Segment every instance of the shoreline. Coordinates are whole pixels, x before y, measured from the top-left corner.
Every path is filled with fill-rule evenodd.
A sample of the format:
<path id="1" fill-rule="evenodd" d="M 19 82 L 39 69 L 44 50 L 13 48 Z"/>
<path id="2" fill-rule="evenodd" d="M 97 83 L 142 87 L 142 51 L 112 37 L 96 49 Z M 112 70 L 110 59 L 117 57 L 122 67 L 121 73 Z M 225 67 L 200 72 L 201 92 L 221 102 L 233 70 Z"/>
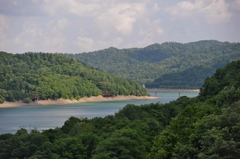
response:
<path id="1" fill-rule="evenodd" d="M 98 96 L 93 96 L 89 98 L 84 97 L 79 100 L 73 99 L 75 100 L 66 99 L 62 99 L 62 98 L 55 100 L 50 100 L 52 99 L 46 100 L 38 100 L 38 104 L 37 102 L 24 103 L 22 100 L 14 102 L 9 102 L 5 101 L 4 103 L 0 104 L 0 108 L 8 108 L 15 107 L 30 106 L 53 105 L 71 104 L 76 103 L 94 102 L 112 101 L 130 100 L 136 100 L 153 99 L 162 99 L 158 97 L 140 96 L 132 96 L 134 95 L 128 96 L 122 96 L 108 97 L 104 97 L 100 95 Z"/>

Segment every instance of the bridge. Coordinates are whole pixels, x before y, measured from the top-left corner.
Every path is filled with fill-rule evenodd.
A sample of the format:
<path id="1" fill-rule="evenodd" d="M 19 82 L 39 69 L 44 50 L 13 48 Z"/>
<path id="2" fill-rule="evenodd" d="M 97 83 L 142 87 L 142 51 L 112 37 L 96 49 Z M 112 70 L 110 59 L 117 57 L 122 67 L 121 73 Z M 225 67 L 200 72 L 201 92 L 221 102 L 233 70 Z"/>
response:
<path id="1" fill-rule="evenodd" d="M 157 92 L 179 92 L 179 98 L 180 96 L 180 92 L 200 92 L 200 90 L 198 89 L 165 89 L 161 88 L 163 89 L 159 88 L 153 88 L 151 89 L 147 88 L 147 91 L 150 92 L 155 92 L 155 96 L 157 96 Z"/>

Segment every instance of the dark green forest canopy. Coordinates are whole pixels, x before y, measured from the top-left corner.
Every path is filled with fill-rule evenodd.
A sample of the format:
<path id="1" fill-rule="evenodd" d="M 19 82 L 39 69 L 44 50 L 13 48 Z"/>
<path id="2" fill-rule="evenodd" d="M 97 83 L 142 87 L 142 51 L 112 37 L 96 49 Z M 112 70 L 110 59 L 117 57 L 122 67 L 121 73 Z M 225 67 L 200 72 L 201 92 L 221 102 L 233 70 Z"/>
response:
<path id="1" fill-rule="evenodd" d="M 22 128 L 14 134 L 4 134 L 0 135 L 0 158 L 21 159 L 40 159 L 47 158 L 52 159 L 56 158 L 63 159 L 69 158 L 80 159 L 115 159 L 119 158 L 138 159 L 143 159 L 147 158 L 152 159 L 204 159 L 208 158 L 221 159 L 240 159 L 240 61 L 233 61 L 225 67 L 216 71 L 213 76 L 205 80 L 199 96 L 192 98 L 184 96 L 165 104 L 157 103 L 146 104 L 140 106 L 129 104 L 114 115 L 110 115 L 103 118 L 97 117 L 92 119 L 71 117 L 67 120 L 61 128 L 45 130 L 41 133 L 35 129 L 30 132 Z"/>
<path id="2" fill-rule="evenodd" d="M 76 54 L 63 54 L 63 55 L 72 57 L 94 67 L 98 68 L 107 72 L 118 76 L 136 81 L 140 84 L 147 84 L 148 87 L 175 88 L 198 88 L 204 83 L 204 79 L 211 76 L 217 68 L 222 68 L 229 62 L 240 59 L 240 43 L 221 42 L 214 40 L 206 40 L 202 41 L 194 42 L 183 44 L 175 42 L 168 42 L 161 44 L 155 44 L 142 48 L 121 49 L 113 48 L 113 47 L 103 50 L 93 52 Z"/>
<path id="3" fill-rule="evenodd" d="M 29 93 L 33 94 L 37 93 L 40 99 L 50 99 L 48 98 L 56 99 L 60 98 L 69 99 L 78 99 L 85 96 L 97 96 L 102 94 L 102 91 L 113 91 L 115 95 L 138 95 L 136 96 L 146 95 L 146 89 L 140 86 L 135 82 L 112 75 L 91 67 L 70 57 L 68 57 L 56 54 L 38 53 L 13 54 L 2 52 L 0 52 L 0 104 L 6 100 L 9 101 L 14 101 L 27 98 Z"/>
<path id="4" fill-rule="evenodd" d="M 233 61 L 225 67 L 216 71 L 212 77 L 206 79 L 200 90 L 201 91 L 198 97 L 199 102 L 186 106 L 170 123 L 160 134 L 156 136 L 153 142 L 153 146 L 149 155 L 148 158 L 157 158 L 166 159 L 170 158 L 179 159 L 193 158 L 202 159 L 209 158 L 236 159 L 240 158 L 240 61 Z"/>
<path id="5" fill-rule="evenodd" d="M 114 115 L 110 115 L 103 118 L 99 117 L 96 117 L 92 119 L 71 117 L 67 120 L 61 128 L 45 130 L 41 133 L 35 129 L 30 132 L 22 128 L 14 134 L 4 134 L 0 135 L 0 158 L 19 159 L 40 159 L 47 158 L 52 159 L 56 158 L 61 159 L 67 158 L 82 159 L 88 159 L 93 158 L 97 159 L 102 158 L 106 159 L 119 158 L 128 158 L 145 159 L 150 150 L 154 136 L 160 133 L 171 120 L 171 118 L 176 116 L 187 105 L 195 102 L 198 98 L 191 99 L 186 97 L 182 97 L 177 100 L 166 104 L 154 103 L 138 106 L 130 104 L 127 105 L 121 110 Z"/>

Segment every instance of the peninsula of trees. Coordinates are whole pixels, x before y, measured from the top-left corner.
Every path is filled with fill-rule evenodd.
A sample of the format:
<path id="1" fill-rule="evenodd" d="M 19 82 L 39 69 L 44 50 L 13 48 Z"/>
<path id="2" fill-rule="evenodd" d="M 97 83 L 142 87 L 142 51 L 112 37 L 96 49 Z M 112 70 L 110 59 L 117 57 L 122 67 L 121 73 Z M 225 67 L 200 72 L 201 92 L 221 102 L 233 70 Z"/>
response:
<path id="1" fill-rule="evenodd" d="M 67 99 L 79 99 L 85 96 L 89 97 L 101 95 L 103 91 L 113 91 L 114 95 L 134 95 L 139 96 L 146 95 L 147 93 L 146 89 L 140 86 L 135 82 L 109 74 L 89 66 L 70 57 L 63 56 L 58 54 L 36 53 L 12 54 L 4 52 L 0 52 L 0 103 L 7 101 L 15 101 L 23 99 L 29 100 L 29 94 L 37 94 L 40 99 L 56 99 L 60 98 Z"/>
<path id="2" fill-rule="evenodd" d="M 240 61 L 233 61 L 225 67 L 216 71 L 213 77 L 206 78 L 204 83 L 201 87 L 199 96 L 193 98 L 189 98 L 185 96 L 179 98 L 175 101 L 164 104 L 156 103 L 147 104 L 138 106 L 129 104 L 114 115 L 110 115 L 103 118 L 97 117 L 92 119 L 71 117 L 59 128 L 51 129 L 40 132 L 34 129 L 30 132 L 23 128 L 19 130 L 14 134 L 4 134 L 0 135 L 0 158 L 37 159 L 47 158 L 52 159 L 56 158 L 63 159 L 67 158 L 82 159 L 115 159 L 119 158 L 138 159 L 185 159 L 189 158 L 194 159 L 204 159 L 208 158 L 225 159 L 236 159 L 240 158 Z"/>
<path id="3" fill-rule="evenodd" d="M 81 61 L 89 65 L 115 75 L 136 81 L 140 84 L 146 84 L 146 87 L 165 88 L 199 88 L 204 83 L 204 79 L 213 75 L 214 71 L 218 68 L 222 68 L 229 62 L 240 59 L 240 43 L 221 42 L 213 40 L 201 41 L 183 44 L 175 42 L 168 42 L 161 44 L 155 44 L 142 48 L 118 49 L 113 47 L 103 50 L 88 53 L 70 54 L 64 54 L 65 56 L 69 56 Z"/>

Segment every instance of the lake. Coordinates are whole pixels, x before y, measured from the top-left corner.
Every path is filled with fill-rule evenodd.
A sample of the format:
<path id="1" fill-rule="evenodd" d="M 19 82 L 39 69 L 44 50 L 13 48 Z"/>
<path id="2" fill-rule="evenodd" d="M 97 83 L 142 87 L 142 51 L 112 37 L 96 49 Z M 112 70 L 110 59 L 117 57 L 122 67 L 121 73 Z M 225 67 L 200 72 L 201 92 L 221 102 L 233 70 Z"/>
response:
<path id="1" fill-rule="evenodd" d="M 167 93 L 158 93 L 157 96 L 164 98 L 162 99 L 143 100 L 113 101 L 101 102 L 87 103 L 83 103 L 63 105 L 34 106 L 21 107 L 11 108 L 6 108 L 0 109 L 0 134 L 5 133 L 16 133 L 17 129 L 24 128 L 30 131 L 36 127 L 39 131 L 46 129 L 58 127 L 61 127 L 68 118 L 72 116 L 79 117 L 85 117 L 89 118 L 100 117 L 104 117 L 108 115 L 113 115 L 121 109 L 128 104 L 133 104 L 137 105 L 153 103 L 159 102 L 164 104 L 177 99 L 179 96 L 178 92 L 171 92 Z M 181 96 L 196 97 L 199 93 L 194 92 L 181 92 Z M 152 96 L 155 96 L 155 93 L 152 93 Z"/>

